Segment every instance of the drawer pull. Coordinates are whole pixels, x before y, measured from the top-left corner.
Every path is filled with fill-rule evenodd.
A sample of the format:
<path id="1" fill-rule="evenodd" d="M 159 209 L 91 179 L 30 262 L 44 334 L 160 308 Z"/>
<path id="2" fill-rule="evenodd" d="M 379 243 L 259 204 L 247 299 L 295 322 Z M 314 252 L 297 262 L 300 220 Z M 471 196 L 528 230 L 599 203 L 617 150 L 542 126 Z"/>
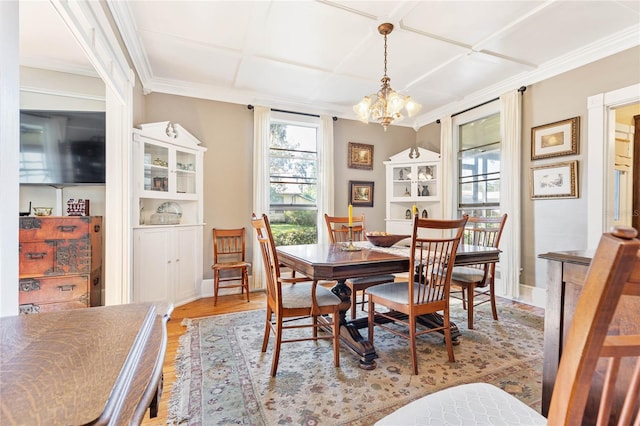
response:
<path id="1" fill-rule="evenodd" d="M 61 285 L 56 287 L 62 292 L 72 291 L 75 289 L 76 285 L 72 285 Z"/>
<path id="2" fill-rule="evenodd" d="M 76 228 L 78 226 L 74 225 L 59 225 L 58 228 L 60 232 L 67 233 L 73 232 Z"/>
<path id="3" fill-rule="evenodd" d="M 44 252 L 28 252 L 30 253 L 26 253 L 26 257 L 32 260 L 38 260 L 43 259 L 46 255 L 48 253 Z"/>
<path id="4" fill-rule="evenodd" d="M 19 290 L 23 292 L 37 291 L 40 290 L 40 282 L 36 280 L 32 279 L 29 279 L 25 280 L 20 280 L 19 283 Z"/>
<path id="5" fill-rule="evenodd" d="M 40 306 L 33 304 L 24 304 L 19 306 L 19 313 L 22 314 L 32 314 L 39 313 L 40 311 Z"/>

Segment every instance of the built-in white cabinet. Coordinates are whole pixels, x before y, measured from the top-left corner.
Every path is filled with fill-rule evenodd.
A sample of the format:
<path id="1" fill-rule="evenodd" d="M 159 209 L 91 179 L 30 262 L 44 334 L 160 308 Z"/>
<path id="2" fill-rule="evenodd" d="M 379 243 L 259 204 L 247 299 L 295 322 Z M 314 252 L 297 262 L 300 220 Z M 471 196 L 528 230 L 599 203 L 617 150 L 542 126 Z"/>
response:
<path id="1" fill-rule="evenodd" d="M 202 279 L 202 251 L 203 239 L 201 226 L 159 226 L 144 229 L 140 228 L 134 230 L 134 301 L 139 302 L 152 302 L 164 300 L 170 301 L 177 306 L 190 302 L 198 298 Z"/>
<path id="2" fill-rule="evenodd" d="M 390 157 L 390 160 L 384 162 L 386 169 L 386 231 L 395 234 L 411 234 L 412 228 L 413 207 L 415 206 L 420 217 L 441 218 L 441 205 L 440 154 L 421 148 L 408 149 Z"/>
<path id="3" fill-rule="evenodd" d="M 206 148 L 200 146 L 200 141 L 178 124 L 167 122 L 141 124 L 133 130 L 134 208 L 133 248 L 134 252 L 133 261 L 134 278 L 133 285 L 133 298 L 135 302 L 145 302 L 165 300 L 177 306 L 199 298 L 202 278 L 203 228 L 203 158 Z"/>

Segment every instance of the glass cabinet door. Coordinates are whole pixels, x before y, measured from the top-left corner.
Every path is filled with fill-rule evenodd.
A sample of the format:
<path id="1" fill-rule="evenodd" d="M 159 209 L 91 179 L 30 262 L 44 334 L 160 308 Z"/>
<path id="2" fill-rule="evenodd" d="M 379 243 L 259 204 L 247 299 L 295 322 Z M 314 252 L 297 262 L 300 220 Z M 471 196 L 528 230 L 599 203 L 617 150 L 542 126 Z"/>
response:
<path id="1" fill-rule="evenodd" d="M 169 188 L 169 184 L 168 180 L 169 174 L 169 150 L 168 148 L 152 144 L 146 143 L 144 145 L 144 189 L 150 191 L 168 192 Z"/>
<path id="2" fill-rule="evenodd" d="M 191 194 L 196 194 L 196 156 L 194 153 L 177 150 L 176 153 L 175 165 L 176 177 L 176 193 Z"/>
<path id="3" fill-rule="evenodd" d="M 393 198 L 404 197 L 411 197 L 412 183 L 412 178 L 411 167 L 403 167 L 393 167 Z"/>
<path id="4" fill-rule="evenodd" d="M 433 197 L 439 195 L 437 194 L 436 165 L 425 165 L 417 167 L 417 197 Z"/>

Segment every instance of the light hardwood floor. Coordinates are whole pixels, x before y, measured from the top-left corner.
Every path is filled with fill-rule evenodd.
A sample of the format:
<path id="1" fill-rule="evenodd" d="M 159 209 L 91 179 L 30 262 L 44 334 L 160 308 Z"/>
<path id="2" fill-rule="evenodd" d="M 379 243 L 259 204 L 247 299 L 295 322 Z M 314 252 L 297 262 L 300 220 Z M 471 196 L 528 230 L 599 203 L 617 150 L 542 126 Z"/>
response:
<path id="1" fill-rule="evenodd" d="M 266 294 L 262 292 L 251 293 L 251 300 L 248 304 L 240 295 L 219 296 L 217 306 L 213 307 L 213 298 L 204 298 L 175 308 L 170 320 L 167 325 L 168 336 L 167 351 L 163 368 L 164 380 L 163 393 L 159 408 L 158 417 L 150 420 L 148 412 L 142 424 L 146 426 L 152 425 L 157 426 L 167 424 L 167 410 L 173 384 L 175 380 L 175 359 L 180 337 L 187 329 L 181 325 L 184 318 L 195 318 L 264 308 L 266 304 Z M 543 309 L 513 301 L 512 302 L 501 299 L 503 303 L 511 303 L 524 309 L 541 315 L 545 314 Z"/>
<path id="2" fill-rule="evenodd" d="M 201 299 L 175 308 L 167 325 L 168 339 L 167 348 L 163 370 L 164 377 L 163 394 L 160 403 L 158 416 L 150 420 L 148 412 L 142 425 L 167 425 L 168 403 L 171 395 L 171 391 L 175 378 L 175 359 L 180 337 L 187 329 L 181 325 L 184 318 L 195 318 L 264 308 L 266 304 L 266 296 L 264 292 L 251 293 L 251 300 L 248 304 L 245 297 L 241 299 L 240 295 L 219 296 L 217 306 L 213 307 L 213 297 Z"/>

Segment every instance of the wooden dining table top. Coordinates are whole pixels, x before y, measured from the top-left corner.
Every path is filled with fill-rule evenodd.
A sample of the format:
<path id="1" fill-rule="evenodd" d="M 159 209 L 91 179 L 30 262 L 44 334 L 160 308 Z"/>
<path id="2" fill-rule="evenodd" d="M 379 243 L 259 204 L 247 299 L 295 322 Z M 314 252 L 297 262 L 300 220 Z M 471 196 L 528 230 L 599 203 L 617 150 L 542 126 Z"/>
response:
<path id="1" fill-rule="evenodd" d="M 353 251 L 347 251 L 343 249 L 345 243 L 323 244 L 313 244 L 282 246 L 277 247 L 278 257 L 281 263 L 315 280 L 336 280 L 345 279 L 356 276 L 360 277 L 403 272 L 408 271 L 410 247 L 396 246 L 388 248 L 377 247 L 366 241 L 353 243 L 361 250 Z M 454 265 L 465 265 L 482 263 L 497 262 L 499 258 L 500 250 L 496 248 L 461 244 L 458 248 Z"/>

